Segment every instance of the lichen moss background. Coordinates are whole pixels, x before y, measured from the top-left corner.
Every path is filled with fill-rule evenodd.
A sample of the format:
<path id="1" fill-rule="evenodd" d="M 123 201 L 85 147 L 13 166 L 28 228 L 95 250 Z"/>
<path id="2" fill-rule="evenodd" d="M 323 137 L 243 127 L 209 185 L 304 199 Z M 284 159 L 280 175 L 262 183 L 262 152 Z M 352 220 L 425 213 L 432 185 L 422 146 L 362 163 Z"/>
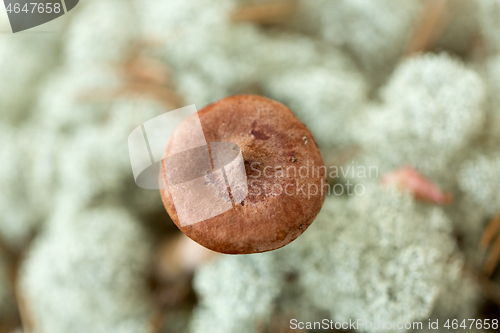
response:
<path id="1" fill-rule="evenodd" d="M 30 32 L 0 37 L 0 333 L 147 333 L 174 332 L 243 333 L 290 332 L 290 319 L 305 322 L 327 319 L 339 322 L 360 319 L 376 322 L 422 322 L 425 331 L 429 320 L 440 322 L 438 331 L 450 331 L 443 326 L 447 319 L 500 319 L 500 272 L 495 266 L 494 249 L 480 249 L 481 237 L 500 210 L 500 0 L 302 0 L 292 1 L 216 0 L 83 0 L 69 14 Z M 378 173 L 364 177 L 350 171 L 329 177 L 330 185 L 362 184 L 363 195 L 331 194 L 313 225 L 293 243 L 275 252 L 238 256 L 220 255 L 201 248 L 183 236 L 168 218 L 157 192 L 138 188 L 133 181 L 126 139 L 134 128 L 153 117 L 185 105 L 196 104 L 198 110 L 219 99 L 241 93 L 261 94 L 286 104 L 313 133 L 327 166 L 353 170 L 375 167 Z M 438 188 L 453 194 L 454 201 L 447 205 L 423 202 L 404 189 L 381 186 L 382 175 L 409 165 Z M 389 331 L 359 327 L 360 332 Z M 467 325 L 466 331 L 485 330 Z"/>

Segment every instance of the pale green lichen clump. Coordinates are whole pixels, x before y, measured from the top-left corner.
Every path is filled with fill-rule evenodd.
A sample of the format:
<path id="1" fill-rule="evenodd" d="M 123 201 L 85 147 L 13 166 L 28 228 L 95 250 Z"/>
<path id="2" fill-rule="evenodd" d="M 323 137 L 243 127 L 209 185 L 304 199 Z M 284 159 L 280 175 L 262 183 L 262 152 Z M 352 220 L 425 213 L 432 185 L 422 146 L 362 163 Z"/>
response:
<path id="1" fill-rule="evenodd" d="M 202 297 L 201 303 L 195 313 L 191 325 L 195 332 L 217 331 L 222 332 L 254 332 L 260 325 L 264 324 L 273 310 L 273 302 L 281 290 L 280 279 L 277 279 L 273 256 L 256 254 L 240 257 L 226 256 L 199 271 L 194 282 L 195 287 Z M 222 293 L 226 297 L 219 297 Z"/>
<path id="2" fill-rule="evenodd" d="M 58 58 L 56 51 L 59 45 L 60 41 L 56 34 L 51 34 L 41 37 L 34 34 L 30 35 L 21 35 L 17 36 L 6 36 L 0 39 L 0 77 L 2 78 L 0 82 L 0 120 L 18 123 L 30 114 L 30 105 L 33 100 L 33 95 L 36 95 L 41 79 L 56 67 Z"/>
<path id="3" fill-rule="evenodd" d="M 306 13 L 311 17 L 307 22 L 313 21 L 317 26 L 318 33 L 325 41 L 334 45 L 346 48 L 356 59 L 372 81 L 379 83 L 384 81 L 387 76 L 397 63 L 398 59 L 404 52 L 412 32 L 413 25 L 419 14 L 421 5 L 418 1 L 411 0 L 407 1 L 381 0 L 377 1 L 363 0 L 341 0 L 339 1 L 302 1 L 301 5 L 306 9 Z"/>

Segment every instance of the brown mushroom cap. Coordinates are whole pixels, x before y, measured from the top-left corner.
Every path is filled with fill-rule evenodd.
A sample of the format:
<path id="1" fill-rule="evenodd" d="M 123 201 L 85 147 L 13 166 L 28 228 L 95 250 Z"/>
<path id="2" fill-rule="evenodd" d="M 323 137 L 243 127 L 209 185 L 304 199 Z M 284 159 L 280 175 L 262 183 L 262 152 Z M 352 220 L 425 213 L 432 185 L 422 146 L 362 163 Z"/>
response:
<path id="1" fill-rule="evenodd" d="M 320 211 L 325 195 L 325 183 L 326 170 L 319 150 L 313 137 L 309 131 L 293 114 L 287 107 L 280 103 L 263 97 L 250 95 L 240 95 L 223 99 L 206 107 L 198 113 L 205 137 L 206 142 L 232 142 L 240 146 L 243 156 L 248 184 L 248 194 L 243 201 L 221 214 L 197 223 L 181 226 L 168 188 L 160 190 L 163 202 L 171 218 L 184 234 L 205 247 L 218 252 L 230 254 L 243 254 L 263 252 L 280 248 L 290 243 L 304 232 Z M 189 117 L 182 122 L 174 132 L 165 150 L 166 154 L 175 149 L 176 144 L 181 141 L 189 140 L 192 135 L 189 124 L 193 117 Z M 166 180 L 165 169 L 162 168 L 162 178 Z"/>

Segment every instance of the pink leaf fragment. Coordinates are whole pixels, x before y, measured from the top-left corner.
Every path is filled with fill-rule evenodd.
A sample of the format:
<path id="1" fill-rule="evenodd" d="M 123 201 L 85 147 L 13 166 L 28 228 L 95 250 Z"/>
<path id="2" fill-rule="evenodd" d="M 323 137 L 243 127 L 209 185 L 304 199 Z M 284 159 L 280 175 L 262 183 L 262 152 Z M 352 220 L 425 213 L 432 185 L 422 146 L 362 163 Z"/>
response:
<path id="1" fill-rule="evenodd" d="M 381 184 L 386 187 L 395 186 L 403 190 L 409 191 L 413 197 L 419 200 L 433 203 L 441 205 L 450 204 L 453 200 L 453 195 L 450 193 L 445 193 L 433 183 L 410 166 L 403 166 L 382 176 L 381 180 Z"/>

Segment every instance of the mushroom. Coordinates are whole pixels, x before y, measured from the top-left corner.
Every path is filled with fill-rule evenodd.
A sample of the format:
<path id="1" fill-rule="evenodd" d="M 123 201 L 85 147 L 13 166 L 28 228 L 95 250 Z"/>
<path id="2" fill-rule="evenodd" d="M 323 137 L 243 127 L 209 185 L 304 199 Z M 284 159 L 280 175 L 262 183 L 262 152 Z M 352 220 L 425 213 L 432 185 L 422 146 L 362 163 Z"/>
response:
<path id="1" fill-rule="evenodd" d="M 230 254 L 245 254 L 269 251 L 285 246 L 301 235 L 313 221 L 321 209 L 325 196 L 324 190 L 326 171 L 321 154 L 311 133 L 293 114 L 284 104 L 262 97 L 250 95 L 240 95 L 223 99 L 208 106 L 184 120 L 173 133 L 165 150 L 165 157 L 178 150 L 180 144 L 193 141 L 193 125 L 199 119 L 208 147 L 215 147 L 214 143 L 228 142 L 239 146 L 244 164 L 245 184 L 249 193 L 237 200 L 234 189 L 229 183 L 233 171 L 229 168 L 225 168 L 224 178 L 225 184 L 219 180 L 214 180 L 213 173 L 206 172 L 202 177 L 205 181 L 204 185 L 216 187 L 221 194 L 227 190 L 230 194 L 224 198 L 232 204 L 231 208 L 219 214 L 196 223 L 186 224 L 181 223 L 174 202 L 168 180 L 166 159 L 162 162 L 161 179 L 167 185 L 160 190 L 164 206 L 174 222 L 184 234 L 198 243 L 214 251 Z M 215 172 L 214 153 L 212 148 L 212 171 Z M 185 196 L 196 195 L 196 201 L 203 196 L 186 192 Z M 175 161 L 184 163 L 188 161 L 184 157 Z M 308 143 L 304 144 L 303 137 L 308 138 Z M 176 165 L 177 169 L 183 169 L 182 165 Z"/>

